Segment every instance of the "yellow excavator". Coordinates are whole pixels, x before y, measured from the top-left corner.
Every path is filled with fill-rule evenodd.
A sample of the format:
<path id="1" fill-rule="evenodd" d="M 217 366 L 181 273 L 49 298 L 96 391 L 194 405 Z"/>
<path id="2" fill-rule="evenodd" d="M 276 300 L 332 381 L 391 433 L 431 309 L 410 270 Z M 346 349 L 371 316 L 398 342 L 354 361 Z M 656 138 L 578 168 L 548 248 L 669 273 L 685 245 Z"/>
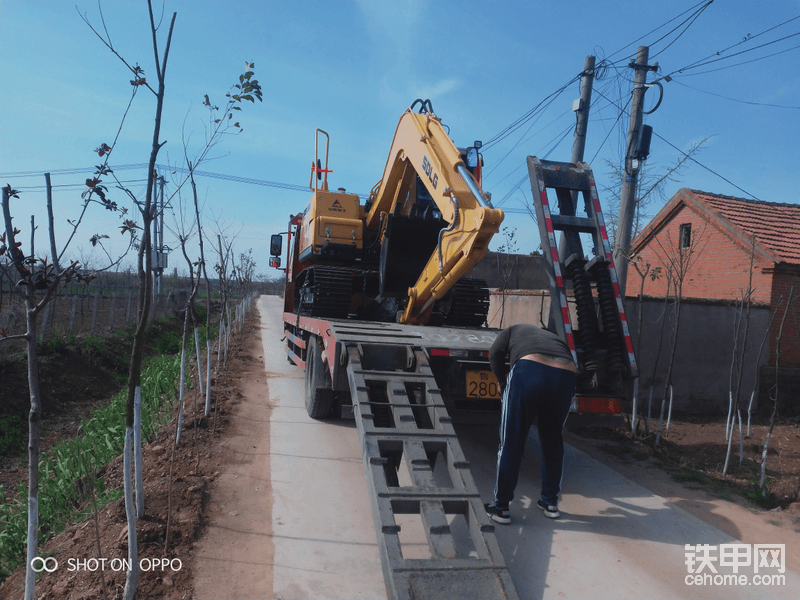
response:
<path id="1" fill-rule="evenodd" d="M 479 326 L 485 322 L 489 304 L 489 292 L 484 281 L 463 277 L 467 271 L 485 256 L 490 242 L 503 220 L 503 211 L 492 207 L 489 194 L 482 191 L 480 141 L 465 149 L 456 148 L 428 100 L 417 100 L 401 115 L 382 178 L 374 187 L 363 206 L 358 196 L 340 188 L 333 192 L 328 187 L 330 137 L 318 128 L 315 138 L 315 154 L 309 187 L 314 192 L 304 212 L 290 218 L 285 311 L 310 316 L 392 321 L 410 324 L 433 324 L 457 326 Z M 271 237 L 272 266 L 279 267 L 282 239 L 281 234 Z M 324 137 L 324 164 L 320 155 L 320 139 Z"/>

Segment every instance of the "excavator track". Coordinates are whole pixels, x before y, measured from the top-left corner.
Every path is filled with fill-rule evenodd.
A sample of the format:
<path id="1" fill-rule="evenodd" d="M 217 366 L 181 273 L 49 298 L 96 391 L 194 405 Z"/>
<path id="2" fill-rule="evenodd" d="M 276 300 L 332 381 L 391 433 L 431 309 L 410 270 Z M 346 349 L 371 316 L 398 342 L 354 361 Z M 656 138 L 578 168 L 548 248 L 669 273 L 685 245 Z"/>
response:
<path id="1" fill-rule="evenodd" d="M 484 280 L 462 277 L 453 286 L 450 298 L 444 304 L 444 323 L 449 326 L 480 327 L 486 322 L 490 303 L 490 295 L 488 286 Z"/>
<path id="2" fill-rule="evenodd" d="M 346 319 L 350 310 L 352 293 L 353 270 L 346 268 L 319 266 L 313 266 L 304 271 L 305 276 L 301 285 L 299 310 L 301 314 L 309 316 Z"/>

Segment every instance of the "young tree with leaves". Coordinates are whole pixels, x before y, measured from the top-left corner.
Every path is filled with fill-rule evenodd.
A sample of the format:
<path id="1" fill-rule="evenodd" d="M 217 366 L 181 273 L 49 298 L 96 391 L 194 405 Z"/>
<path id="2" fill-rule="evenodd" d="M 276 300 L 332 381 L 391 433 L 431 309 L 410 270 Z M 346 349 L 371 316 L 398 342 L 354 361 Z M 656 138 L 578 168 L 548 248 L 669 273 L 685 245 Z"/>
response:
<path id="1" fill-rule="evenodd" d="M 12 198 L 19 199 L 19 192 L 8 185 L 2 189 L 2 209 L 5 231 L 0 247 L 0 255 L 8 254 L 12 265 L 20 279 L 17 285 L 23 287 L 26 312 L 26 330 L 24 334 L 8 335 L 4 329 L 0 329 L 0 340 L 9 341 L 17 339 L 26 341 L 30 406 L 28 421 L 28 512 L 25 593 L 25 600 L 34 599 L 35 577 L 32 561 L 38 554 L 39 509 L 38 502 L 39 480 L 39 425 L 41 418 L 41 396 L 39 384 L 39 370 L 37 340 L 37 322 L 39 315 L 51 300 L 62 283 L 68 281 L 75 275 L 78 265 L 74 262 L 67 268 L 57 272 L 46 259 L 37 259 L 33 253 L 26 257 L 21 249 L 22 243 L 17 241 L 16 236 L 22 232 L 13 226 L 10 203 Z M 44 297 L 37 298 L 36 291 L 44 291 Z"/>
<path id="2" fill-rule="evenodd" d="M 61 286 L 73 279 L 89 281 L 97 275 L 82 273 L 78 270 L 81 263 L 73 260 L 67 268 L 57 267 L 78 231 L 90 206 L 96 203 L 111 211 L 119 212 L 123 218 L 125 212 L 106 196 L 107 188 L 101 184 L 100 176 L 110 173 L 107 164 L 107 155 L 113 148 L 103 143 L 98 153 L 101 157 L 106 156 L 105 162 L 97 166 L 93 177 L 87 180 L 87 189 L 82 195 L 83 205 L 79 218 L 69 221 L 72 231 L 60 254 L 49 259 L 36 257 L 33 239 L 33 222 L 31 230 L 31 255 L 25 256 L 16 237 L 22 231 L 12 226 L 11 199 L 19 199 L 19 193 L 9 185 L 3 189 L 2 208 L 5 232 L 0 239 L 0 256 L 8 254 L 12 267 L 20 278 L 17 286 L 25 289 L 24 298 L 26 309 L 26 333 L 16 335 L 8 335 L 0 328 L 0 341 L 25 340 L 27 345 L 28 379 L 31 407 L 29 414 L 29 457 L 27 558 L 25 592 L 26 600 L 34 598 L 35 576 L 30 560 L 37 554 L 38 540 L 38 490 L 39 422 L 41 418 L 41 398 L 39 390 L 38 348 L 38 316 L 48 311 Z M 113 259 L 103 246 L 102 239 L 108 239 L 108 234 L 96 233 L 89 239 L 93 246 L 100 246 L 108 258 L 108 265 L 103 269 L 110 269 L 123 259 L 127 251 Z M 132 244 L 135 236 L 131 236 L 128 250 Z"/>

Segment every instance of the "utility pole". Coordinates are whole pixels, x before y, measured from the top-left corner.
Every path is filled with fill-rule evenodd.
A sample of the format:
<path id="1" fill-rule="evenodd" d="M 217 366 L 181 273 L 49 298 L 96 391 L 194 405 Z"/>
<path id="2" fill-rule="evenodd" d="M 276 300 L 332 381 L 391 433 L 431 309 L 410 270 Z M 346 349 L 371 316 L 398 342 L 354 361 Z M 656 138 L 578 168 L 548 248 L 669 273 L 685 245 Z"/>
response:
<path id="1" fill-rule="evenodd" d="M 574 138 L 571 158 L 571 162 L 575 163 L 583 161 L 591 99 L 596 57 L 592 56 L 586 56 L 585 61 L 584 70 L 582 74 L 580 97 L 573 109 L 577 114 L 577 120 Z"/>
<path id="2" fill-rule="evenodd" d="M 580 98 L 573 103 L 573 110 L 576 114 L 576 125 L 571 157 L 571 163 L 577 163 L 583 161 L 592 91 L 596 57 L 592 56 L 586 56 L 581 83 Z M 559 250 L 561 256 L 569 256 L 575 253 L 583 254 L 578 232 L 565 232 L 561 235 Z M 559 210 L 562 215 L 576 216 L 578 192 L 572 191 L 571 196 L 571 206 L 567 206 L 567 198 L 559 198 Z M 568 247 L 569 251 L 565 252 Z"/>
<path id="3" fill-rule="evenodd" d="M 630 122 L 624 168 L 624 178 L 621 191 L 619 213 L 615 240 L 616 252 L 615 265 L 621 296 L 625 296 L 628 262 L 627 252 L 629 251 L 636 201 L 640 163 L 636 155 L 636 150 L 641 134 L 643 114 L 643 101 L 646 88 L 647 71 L 656 71 L 657 63 L 652 66 L 648 65 L 649 47 L 639 46 L 637 53 L 637 59 L 628 66 L 635 70 L 634 85 L 632 92 L 632 104 Z"/>

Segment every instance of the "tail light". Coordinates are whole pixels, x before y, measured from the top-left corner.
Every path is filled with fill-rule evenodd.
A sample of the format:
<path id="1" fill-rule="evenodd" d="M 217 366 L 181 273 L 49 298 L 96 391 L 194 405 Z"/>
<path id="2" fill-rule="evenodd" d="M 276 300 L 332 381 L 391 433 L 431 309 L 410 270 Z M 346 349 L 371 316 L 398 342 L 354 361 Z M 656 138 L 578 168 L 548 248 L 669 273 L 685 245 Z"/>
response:
<path id="1" fill-rule="evenodd" d="M 580 413 L 613 414 L 618 414 L 622 412 L 622 405 L 621 398 L 615 397 L 604 397 L 576 396 L 576 411 Z"/>

